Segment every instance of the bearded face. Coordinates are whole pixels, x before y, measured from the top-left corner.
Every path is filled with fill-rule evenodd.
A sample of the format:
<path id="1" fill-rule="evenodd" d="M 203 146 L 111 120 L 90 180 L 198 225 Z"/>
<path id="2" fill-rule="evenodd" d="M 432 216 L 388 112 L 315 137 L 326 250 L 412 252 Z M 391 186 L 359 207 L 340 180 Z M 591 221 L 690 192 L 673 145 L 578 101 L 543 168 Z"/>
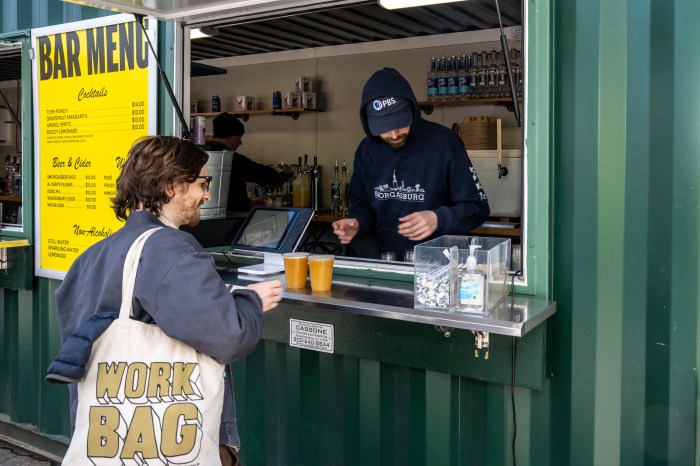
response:
<path id="1" fill-rule="evenodd" d="M 408 137 L 410 133 L 410 126 L 398 129 L 386 133 L 382 133 L 380 137 L 384 142 L 392 148 L 396 150 L 401 149 L 406 143 Z"/>
<path id="2" fill-rule="evenodd" d="M 179 183 L 174 187 L 175 193 L 169 203 L 173 206 L 173 221 L 178 225 L 196 226 L 201 221 L 201 206 L 212 198 L 209 191 L 208 170 L 206 164 L 200 171 L 199 177 L 193 183 Z"/>

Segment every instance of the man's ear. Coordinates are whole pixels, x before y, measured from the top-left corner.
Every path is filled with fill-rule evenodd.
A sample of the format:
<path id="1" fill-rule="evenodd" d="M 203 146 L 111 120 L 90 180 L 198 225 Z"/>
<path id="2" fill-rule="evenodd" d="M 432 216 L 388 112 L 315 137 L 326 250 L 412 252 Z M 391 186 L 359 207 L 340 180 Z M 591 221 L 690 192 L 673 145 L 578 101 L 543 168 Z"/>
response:
<path id="1" fill-rule="evenodd" d="M 171 198 L 175 195 L 176 191 L 175 192 L 175 187 L 174 183 L 169 183 L 167 186 L 166 190 L 166 194 L 167 194 L 169 198 Z"/>

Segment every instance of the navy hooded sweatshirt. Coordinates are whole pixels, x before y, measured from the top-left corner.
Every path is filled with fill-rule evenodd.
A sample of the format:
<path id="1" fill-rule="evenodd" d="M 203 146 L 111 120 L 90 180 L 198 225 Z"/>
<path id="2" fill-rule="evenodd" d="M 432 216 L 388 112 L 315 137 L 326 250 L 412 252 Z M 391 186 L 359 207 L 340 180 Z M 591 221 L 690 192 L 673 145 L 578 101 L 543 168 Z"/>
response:
<path id="1" fill-rule="evenodd" d="M 350 200 L 349 217 L 358 219 L 360 226 L 358 235 L 375 230 L 380 252 L 394 251 L 401 261 L 405 250 L 415 245 L 446 234 L 463 235 L 482 224 L 490 213 L 487 198 L 461 140 L 453 131 L 441 125 L 422 119 L 419 106 L 408 81 L 393 68 L 384 68 L 371 75 L 363 90 L 360 112 L 362 126 L 367 136 L 357 148 L 354 159 L 354 170 L 348 190 Z M 413 110 L 413 120 L 406 144 L 400 149 L 391 148 L 379 137 L 371 136 L 364 107 L 373 100 L 399 96 L 410 100 Z M 398 233 L 399 218 L 411 213 L 430 210 L 437 214 L 438 226 L 432 236 L 418 242 L 412 241 Z"/>

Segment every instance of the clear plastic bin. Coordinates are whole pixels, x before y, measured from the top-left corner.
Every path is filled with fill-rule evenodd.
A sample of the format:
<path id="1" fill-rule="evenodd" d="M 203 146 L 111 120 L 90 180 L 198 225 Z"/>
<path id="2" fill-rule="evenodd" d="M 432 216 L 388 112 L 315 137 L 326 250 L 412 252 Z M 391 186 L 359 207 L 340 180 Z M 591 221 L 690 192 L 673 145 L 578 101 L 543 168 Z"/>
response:
<path id="1" fill-rule="evenodd" d="M 446 235 L 418 245 L 414 249 L 415 253 L 414 264 L 414 308 L 419 309 L 485 314 L 496 307 L 507 296 L 507 280 L 510 263 L 511 239 L 504 238 Z M 476 261 L 476 268 L 484 279 L 479 289 L 481 294 L 473 303 L 466 298 L 466 280 L 460 295 L 460 286 L 467 272 L 467 264 L 470 253 L 470 245 L 474 246 L 474 254 Z"/>

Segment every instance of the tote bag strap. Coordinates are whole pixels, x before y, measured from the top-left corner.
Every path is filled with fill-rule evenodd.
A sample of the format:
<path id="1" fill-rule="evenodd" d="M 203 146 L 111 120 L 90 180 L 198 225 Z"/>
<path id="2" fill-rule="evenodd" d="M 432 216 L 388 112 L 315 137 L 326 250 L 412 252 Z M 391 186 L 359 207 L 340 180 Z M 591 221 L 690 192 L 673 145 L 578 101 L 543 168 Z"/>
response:
<path id="1" fill-rule="evenodd" d="M 130 318 L 132 313 L 132 304 L 133 294 L 137 272 L 138 265 L 143 248 L 146 241 L 152 234 L 164 227 L 159 227 L 150 229 L 140 235 L 134 242 L 127 253 L 124 265 L 122 284 L 122 300 L 120 309 L 119 318 Z"/>

